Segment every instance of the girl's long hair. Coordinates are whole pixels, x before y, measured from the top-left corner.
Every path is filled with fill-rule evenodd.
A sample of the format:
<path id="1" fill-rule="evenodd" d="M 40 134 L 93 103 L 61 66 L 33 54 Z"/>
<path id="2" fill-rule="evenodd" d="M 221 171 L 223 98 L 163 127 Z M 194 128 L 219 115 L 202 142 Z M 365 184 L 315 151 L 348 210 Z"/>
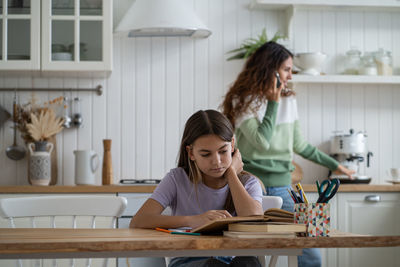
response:
<path id="1" fill-rule="evenodd" d="M 221 113 L 215 110 L 200 110 L 191 116 L 186 123 L 181 142 L 178 162 L 178 166 L 184 169 L 190 180 L 194 184 L 196 195 L 197 193 L 196 187 L 198 183 L 202 182 L 202 174 L 195 162 L 190 159 L 186 147 L 192 145 L 199 137 L 212 134 L 218 136 L 223 140 L 227 142 L 232 142 L 234 131 L 232 126 L 228 119 Z M 224 206 L 224 209 L 231 213 L 235 212 L 235 209 L 231 192 L 229 189 Z M 248 178 L 245 172 L 242 172 L 238 177 L 242 184 L 244 185 Z M 200 207 L 201 203 L 199 203 Z"/>
<path id="2" fill-rule="evenodd" d="M 178 164 L 178 166 L 184 169 L 192 183 L 197 184 L 202 181 L 202 175 L 195 162 L 190 159 L 186 147 L 192 145 L 199 137 L 212 134 L 219 136 L 223 140 L 227 142 L 231 142 L 234 134 L 232 125 L 224 115 L 215 110 L 200 110 L 193 114 L 186 122 L 180 146 Z"/>
<path id="3" fill-rule="evenodd" d="M 267 42 L 259 48 L 254 53 L 246 62 L 244 68 L 239 75 L 237 79 L 227 93 L 221 106 L 223 113 L 229 120 L 234 128 L 236 118 L 246 111 L 247 111 L 252 102 L 256 103 L 254 113 L 266 99 L 266 93 L 268 89 L 273 87 L 274 76 L 274 72 L 278 70 L 282 63 L 290 57 L 293 57 L 293 54 L 283 46 L 274 42 Z"/>

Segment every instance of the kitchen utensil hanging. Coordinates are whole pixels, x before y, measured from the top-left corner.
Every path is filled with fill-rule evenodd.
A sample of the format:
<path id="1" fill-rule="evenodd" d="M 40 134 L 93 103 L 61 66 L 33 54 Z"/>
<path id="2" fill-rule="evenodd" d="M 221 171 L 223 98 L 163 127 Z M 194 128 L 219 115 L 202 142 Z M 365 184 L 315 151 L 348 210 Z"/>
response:
<path id="1" fill-rule="evenodd" d="M 81 100 L 79 97 L 75 97 L 73 103 L 73 122 L 74 126 L 78 127 L 78 128 L 82 127 L 83 119 L 82 120 L 81 107 Z"/>
<path id="2" fill-rule="evenodd" d="M 1 106 L 0 107 L 0 129 L 4 123 L 11 117 L 11 114 L 5 109 Z"/>
<path id="3" fill-rule="evenodd" d="M 70 105 L 68 101 L 69 100 L 68 97 L 64 96 L 63 99 L 63 117 L 62 117 L 64 121 L 63 123 L 63 127 L 66 128 L 70 128 L 71 126 L 72 120 L 70 116 L 69 109 L 70 111 Z"/>
<path id="4" fill-rule="evenodd" d="M 16 91 L 15 93 L 13 103 L 13 123 L 14 121 L 13 130 L 13 145 L 9 146 L 6 150 L 6 153 L 7 157 L 13 160 L 18 160 L 23 159 L 26 153 L 25 148 L 21 146 L 18 146 L 16 141 L 17 125 L 17 100 Z"/>

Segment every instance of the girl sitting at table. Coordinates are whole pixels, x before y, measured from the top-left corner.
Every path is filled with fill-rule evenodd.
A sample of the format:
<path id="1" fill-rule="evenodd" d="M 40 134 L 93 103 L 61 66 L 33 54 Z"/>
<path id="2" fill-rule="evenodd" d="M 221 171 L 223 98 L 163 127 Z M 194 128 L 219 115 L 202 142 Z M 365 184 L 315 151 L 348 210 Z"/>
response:
<path id="1" fill-rule="evenodd" d="M 262 190 L 259 182 L 256 177 L 244 172 L 240 153 L 238 149 L 234 150 L 234 134 L 232 126 L 228 119 L 218 111 L 212 110 L 200 110 L 191 116 L 186 123 L 179 151 L 178 167 L 173 169 L 164 177 L 151 196 L 143 205 L 132 219 L 129 227 L 136 228 L 171 228 L 188 227 L 195 228 L 216 219 L 237 216 L 262 215 Z M 257 258 L 249 256 L 250 257 L 187 257 L 173 258 L 168 267 L 190 266 L 261 266 Z M 166 207 L 170 207 L 172 211 L 172 216 L 161 214 Z"/>

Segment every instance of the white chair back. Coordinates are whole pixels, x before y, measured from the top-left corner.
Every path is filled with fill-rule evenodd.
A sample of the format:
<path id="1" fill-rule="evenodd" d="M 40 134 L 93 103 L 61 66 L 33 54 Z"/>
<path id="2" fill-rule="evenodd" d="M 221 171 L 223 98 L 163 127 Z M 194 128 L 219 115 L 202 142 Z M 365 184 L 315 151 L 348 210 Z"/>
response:
<path id="1" fill-rule="evenodd" d="M 277 196 L 263 196 L 262 199 L 262 207 L 264 211 L 271 208 L 281 208 L 283 203 L 283 201 L 281 197 Z"/>
<path id="2" fill-rule="evenodd" d="M 281 208 L 283 203 L 283 201 L 281 197 L 277 196 L 263 196 L 262 199 L 262 207 L 264 211 L 265 211 L 271 208 Z M 269 263 L 269 267 L 274 267 L 276 264 L 278 257 L 279 256 L 271 256 Z M 266 263 L 267 261 L 266 256 L 259 256 L 258 258 L 262 266 L 267 266 Z"/>
<path id="3" fill-rule="evenodd" d="M 109 217 L 111 222 L 107 225 L 102 227 L 111 228 L 116 228 L 116 218 L 121 216 L 127 205 L 127 199 L 119 196 L 82 196 L 64 195 L 62 196 L 48 196 L 26 197 L 8 198 L 0 199 L 0 216 L 8 219 L 10 228 L 16 228 L 15 220 L 25 218 L 30 218 L 30 227 L 36 228 L 36 221 L 44 217 L 49 217 L 51 222 L 44 227 L 57 228 L 56 218 L 59 216 L 72 216 L 72 223 L 66 228 L 77 228 L 77 219 L 81 216 L 90 218 L 90 228 L 96 228 L 96 218 L 101 217 Z M 91 260 L 87 259 L 85 266 L 91 266 Z M 75 262 L 72 258 L 69 266 L 74 266 Z M 18 259 L 17 266 L 22 266 L 22 261 Z M 102 265 L 107 267 L 107 259 L 105 259 Z M 53 266 L 57 266 L 57 261 L 53 259 Z M 66 227 L 63 223 L 62 227 Z"/>

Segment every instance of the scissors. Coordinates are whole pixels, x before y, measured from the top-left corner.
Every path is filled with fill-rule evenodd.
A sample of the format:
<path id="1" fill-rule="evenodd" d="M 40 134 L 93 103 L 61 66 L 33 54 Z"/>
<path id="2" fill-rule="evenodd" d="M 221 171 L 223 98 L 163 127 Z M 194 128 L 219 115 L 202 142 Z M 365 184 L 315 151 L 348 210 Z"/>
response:
<path id="1" fill-rule="evenodd" d="M 340 183 L 340 182 L 337 178 L 330 180 L 324 180 L 318 188 L 318 191 L 319 197 L 317 201 L 317 203 L 328 203 L 329 200 L 337 193 Z"/>

